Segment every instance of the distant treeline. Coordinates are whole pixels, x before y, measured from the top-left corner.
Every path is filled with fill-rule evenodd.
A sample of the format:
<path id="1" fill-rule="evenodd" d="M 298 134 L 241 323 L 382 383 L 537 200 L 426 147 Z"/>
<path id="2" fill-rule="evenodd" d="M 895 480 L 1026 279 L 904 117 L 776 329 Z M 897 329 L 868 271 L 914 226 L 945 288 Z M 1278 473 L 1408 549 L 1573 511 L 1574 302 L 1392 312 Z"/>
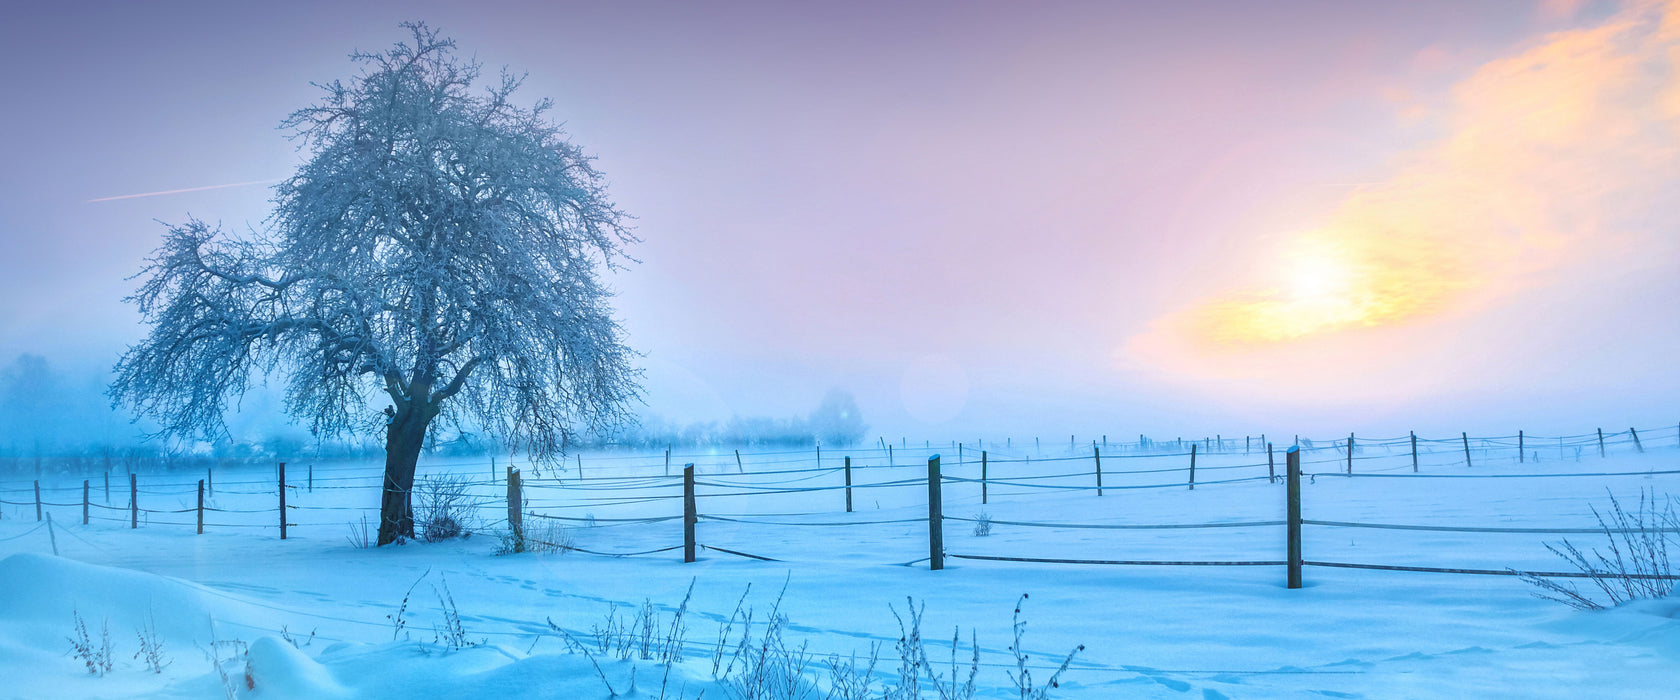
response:
<path id="1" fill-rule="evenodd" d="M 805 447 L 819 444 L 838 447 L 855 444 L 863 439 L 868 427 L 863 421 L 853 396 L 843 391 L 831 390 L 816 409 L 807 416 L 783 419 L 736 416 L 725 422 L 711 421 L 678 426 L 657 417 L 644 420 L 638 425 L 592 440 L 588 447 L 620 447 L 630 449 L 681 447 L 743 446 L 748 447 Z"/>
<path id="2" fill-rule="evenodd" d="M 136 424 L 113 409 L 104 394 L 107 379 L 92 373 L 72 380 L 39 355 L 24 355 L 0 367 L 0 474 L 31 476 L 62 473 L 89 475 L 105 472 L 197 470 L 216 464 L 259 464 L 287 461 L 381 460 L 384 456 L 383 436 L 370 434 L 339 441 L 317 441 L 288 421 L 277 409 L 249 408 L 231 428 L 235 436 L 220 441 L 187 443 L 145 439 L 146 424 Z M 654 416 L 607 434 L 584 436 L 580 449 L 651 449 L 725 446 L 772 447 L 846 446 L 863 440 L 867 428 L 850 393 L 830 391 L 810 414 L 782 419 L 738 416 L 725 421 L 698 422 L 680 426 Z M 425 450 L 429 456 L 473 456 L 507 452 L 507 448 L 468 431 L 437 430 Z"/>
<path id="3" fill-rule="evenodd" d="M 0 474 L 35 476 L 54 474 L 85 475 L 104 473 L 191 471 L 202 470 L 205 466 L 236 464 L 270 464 L 280 461 L 326 461 L 383 459 L 383 449 L 369 445 L 361 446 L 340 444 L 318 445 L 293 439 L 280 439 L 263 443 L 225 443 L 207 446 L 201 444 L 189 449 L 154 442 L 120 445 L 105 444 L 71 447 L 60 445 L 51 452 L 0 443 Z"/>

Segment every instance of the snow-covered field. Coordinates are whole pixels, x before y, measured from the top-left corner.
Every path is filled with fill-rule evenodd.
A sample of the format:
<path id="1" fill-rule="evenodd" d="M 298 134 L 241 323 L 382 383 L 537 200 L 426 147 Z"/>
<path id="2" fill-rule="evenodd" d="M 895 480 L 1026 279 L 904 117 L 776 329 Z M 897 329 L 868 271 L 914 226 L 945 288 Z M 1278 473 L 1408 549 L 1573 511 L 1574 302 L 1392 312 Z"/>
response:
<path id="1" fill-rule="evenodd" d="M 106 505 L 102 475 L 56 475 L 41 480 L 51 530 L 37 523 L 29 480 L 0 481 L 0 697 L 224 697 L 212 654 L 242 697 L 733 697 L 712 677 L 719 629 L 744 597 L 759 630 L 779 596 L 788 640 L 812 652 L 817 680 L 830 654 L 866 656 L 881 644 L 880 683 L 897 683 L 898 637 L 907 597 L 926 605 L 923 630 L 939 672 L 949 675 L 950 638 L 955 627 L 963 641 L 958 657 L 965 670 L 971 633 L 980 646 L 979 697 L 1016 697 L 1010 613 L 1025 593 L 1023 643 L 1035 681 L 1042 682 L 1077 644 L 1085 646 L 1050 697 L 1672 697 L 1680 675 L 1680 600 L 1581 613 L 1534 597 L 1517 577 L 1307 567 L 1305 589 L 1288 591 L 1283 566 L 1099 566 L 962 559 L 962 555 L 1037 559 L 1281 562 L 1285 557 L 1283 483 L 1268 480 L 1265 452 L 1245 452 L 1241 441 L 1198 454 L 1195 490 L 1187 488 L 1189 457 L 1174 443 L 1151 453 L 1115 447 L 1102 454 L 1104 494 L 1097 493 L 1090 445 L 988 450 L 988 503 L 982 504 L 977 445 L 853 451 L 854 513 L 844 513 L 842 451 L 679 455 L 665 476 L 664 454 L 585 453 L 564 471 L 524 469 L 527 529 L 553 522 L 577 549 L 603 553 L 632 553 L 681 546 L 682 462 L 697 462 L 700 551 L 698 563 L 683 564 L 681 548 L 624 558 L 578 552 L 494 556 L 505 515 L 506 479 L 488 461 L 423 461 L 421 474 L 460 473 L 474 479 L 481 533 L 465 540 L 372 549 L 354 546 L 355 525 L 376 503 L 379 465 L 288 465 L 289 539 L 280 541 L 273 469 L 216 469 L 205 535 L 195 535 L 196 473 L 140 474 L 141 527 L 129 529 L 126 475 L 112 475 L 109 509 L 94 507 L 91 525 L 81 525 L 82 479 L 91 478 L 95 506 Z M 1360 441 L 1351 479 L 1340 448 L 1322 444 L 1305 454 L 1304 516 L 1310 520 L 1408 526 L 1591 529 L 1612 495 L 1634 506 L 1643 492 L 1680 495 L 1680 448 L 1644 432 L 1643 453 L 1625 435 L 1610 436 L 1607 459 L 1598 457 L 1596 438 L 1530 440 L 1519 464 L 1514 440 L 1472 441 L 1471 465 L 1459 444 L 1427 441 L 1415 476 L 1408 440 Z M 1307 525 L 1307 561 L 1474 569 L 1569 570 L 1543 546 L 1567 536 L 1576 543 L 1602 547 L 1603 535 L 1444 531 Z M 653 662 L 571 652 L 549 621 L 587 645 L 612 610 L 621 620 L 650 600 L 664 628 L 692 585 L 683 661 L 672 670 Z M 928 571 L 926 455 L 942 453 L 947 563 L 944 571 Z M 96 640 L 106 623 L 114 650 L 113 671 L 96 678 L 69 651 L 77 615 Z M 158 675 L 136 653 L 137 630 L 154 620 L 168 665 Z M 466 650 L 449 650 L 446 592 L 458 610 Z M 1219 525 L 1156 530 L 1090 526 Z M 990 535 L 976 535 L 974 519 L 992 519 Z"/>

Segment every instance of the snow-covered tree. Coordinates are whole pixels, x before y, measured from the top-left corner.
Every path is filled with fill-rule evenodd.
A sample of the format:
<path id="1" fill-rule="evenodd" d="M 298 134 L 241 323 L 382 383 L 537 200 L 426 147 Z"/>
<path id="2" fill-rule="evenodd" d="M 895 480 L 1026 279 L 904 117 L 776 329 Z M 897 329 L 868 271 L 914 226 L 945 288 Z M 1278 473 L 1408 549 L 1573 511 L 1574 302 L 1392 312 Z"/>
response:
<path id="1" fill-rule="evenodd" d="M 825 445 L 837 447 L 855 444 L 862 439 L 867 427 L 863 422 L 860 411 L 852 394 L 838 389 L 831 389 L 824 397 L 819 406 L 808 418 L 809 429 Z"/>
<path id="2" fill-rule="evenodd" d="M 626 420 L 640 379 L 599 276 L 629 260 L 623 249 L 635 240 L 589 159 L 546 117 L 547 99 L 526 109 L 511 101 L 522 80 L 505 72 L 487 88 L 473 88 L 481 66 L 454 56 L 455 44 L 423 24 L 405 24 L 413 39 L 384 52 L 351 55 L 364 68 L 354 79 L 324 84 L 325 99 L 293 114 L 282 123 L 310 156 L 297 173 L 276 187 L 275 210 L 262 230 L 235 237 L 195 219 L 170 228 L 133 298 L 152 330 L 119 361 L 112 396 L 159 422 L 167 436 L 226 434 L 222 413 L 257 379 L 274 372 L 286 378 L 288 410 L 322 436 L 383 429 L 387 453 L 378 541 L 382 545 L 414 534 L 405 501 L 426 436 L 439 422 L 476 427 L 544 459 L 561 454 L 581 430 L 607 430 Z"/>

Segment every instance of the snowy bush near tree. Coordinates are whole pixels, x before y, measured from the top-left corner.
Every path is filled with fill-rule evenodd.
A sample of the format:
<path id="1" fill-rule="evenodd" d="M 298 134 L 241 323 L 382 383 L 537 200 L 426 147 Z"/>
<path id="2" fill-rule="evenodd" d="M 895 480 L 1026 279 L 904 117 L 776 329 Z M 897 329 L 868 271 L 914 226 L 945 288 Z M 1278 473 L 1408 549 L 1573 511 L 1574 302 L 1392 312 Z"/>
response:
<path id="1" fill-rule="evenodd" d="M 426 542 L 436 542 L 470 535 L 477 520 L 473 497 L 470 492 L 470 480 L 459 474 L 441 474 L 421 478 L 416 488 L 415 519 L 419 537 Z"/>

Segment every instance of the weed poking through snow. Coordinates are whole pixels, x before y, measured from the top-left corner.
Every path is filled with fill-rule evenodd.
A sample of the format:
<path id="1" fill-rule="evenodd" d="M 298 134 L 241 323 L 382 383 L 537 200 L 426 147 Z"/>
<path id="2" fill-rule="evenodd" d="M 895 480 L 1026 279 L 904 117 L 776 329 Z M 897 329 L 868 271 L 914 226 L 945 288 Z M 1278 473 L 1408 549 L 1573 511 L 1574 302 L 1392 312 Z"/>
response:
<path id="1" fill-rule="evenodd" d="M 1670 542 L 1680 545 L 1680 514 L 1676 510 L 1673 496 L 1660 504 L 1653 492 L 1641 492 L 1639 507 L 1633 512 L 1626 511 L 1612 493 L 1608 515 L 1591 508 L 1607 541 L 1605 552 L 1595 547 L 1584 553 L 1567 539 L 1556 545 L 1546 543 L 1547 549 L 1567 562 L 1603 593 L 1605 601 L 1598 601 L 1590 589 L 1584 592 L 1573 583 L 1519 571 L 1523 580 L 1537 587 L 1536 596 L 1583 610 L 1599 610 L 1634 600 L 1664 598 L 1674 591 L 1676 575 L 1669 558 Z"/>
<path id="2" fill-rule="evenodd" d="M 74 636 L 67 638 L 72 646 L 71 655 L 84 663 L 88 674 L 101 677 L 112 670 L 111 647 L 107 621 L 102 624 L 100 638 L 97 643 L 92 639 L 83 620 L 73 608 Z"/>
<path id="3" fill-rule="evenodd" d="M 347 539 L 354 548 L 361 549 L 369 549 L 372 545 L 372 540 L 370 536 L 370 529 L 369 522 L 366 516 L 362 516 L 359 523 L 353 523 L 349 526 L 351 532 L 347 535 Z"/>
<path id="4" fill-rule="evenodd" d="M 434 586 L 434 592 L 438 598 L 443 620 L 441 625 L 434 627 L 434 642 L 441 643 L 448 651 L 456 651 L 482 643 L 469 641 L 457 607 L 447 584 L 446 578 L 440 575 L 441 588 Z"/>
<path id="5" fill-rule="evenodd" d="M 525 526 L 525 550 L 537 553 L 564 553 L 574 548 L 575 540 L 572 529 L 556 521 L 543 518 L 536 518 Z"/>
<path id="6" fill-rule="evenodd" d="M 933 662 L 922 634 L 924 604 L 909 597 L 905 611 L 888 606 L 900 626 L 901 636 L 894 646 L 899 659 L 896 677 L 877 673 L 883 645 L 872 642 L 867 657 L 831 655 L 820 663 L 804 643 L 788 639 L 789 618 L 781 609 L 787 588 L 785 583 L 759 630 L 755 630 L 756 613 L 746 602 L 751 589 L 748 585 L 730 616 L 721 623 L 711 659 L 712 677 L 723 685 L 731 699 L 750 700 L 972 700 L 977 696 L 981 651 L 973 631 L 965 651 L 959 629 L 953 630 L 949 659 L 943 663 Z M 634 694 L 634 663 L 651 662 L 666 666 L 659 697 L 666 697 L 671 666 L 682 661 L 684 621 L 694 582 L 669 625 L 661 623 L 651 602 L 644 603 L 633 616 L 622 615 L 616 605 L 610 607 L 604 622 L 593 626 L 584 642 L 548 618 L 548 628 L 563 639 L 568 651 L 588 657 L 610 696 L 619 697 L 600 664 L 599 656 L 632 663 L 631 689 L 625 694 Z M 1084 645 L 1077 646 L 1042 684 L 1035 681 L 1022 645 L 1026 624 L 1021 617 L 1024 594 L 1015 607 L 1013 622 L 1014 643 L 1010 647 L 1016 668 L 1007 674 L 1021 700 L 1047 700 Z"/>
<path id="7" fill-rule="evenodd" d="M 393 614 L 388 614 L 387 618 L 393 623 L 393 642 L 404 636 L 407 625 L 406 615 L 413 591 L 418 585 L 429 573 L 429 567 L 410 587 L 404 596 L 397 611 Z"/>
<path id="8" fill-rule="evenodd" d="M 199 647 L 211 662 L 216 673 L 226 700 L 237 700 L 239 693 L 239 684 L 229 669 L 246 657 L 248 645 L 240 639 L 222 640 L 212 640 L 208 648 Z M 254 680 L 247 669 L 241 675 L 246 690 L 254 690 Z M 215 620 L 211 619 L 212 634 Z"/>
<path id="9" fill-rule="evenodd" d="M 1084 645 L 1080 644 L 1066 656 L 1056 671 L 1040 687 L 1034 684 L 1027 663 L 1030 657 L 1023 651 L 1022 639 L 1027 623 L 1020 619 L 1023 604 L 1029 598 L 1028 594 L 1021 594 L 1014 611 L 1012 624 L 1014 643 L 1008 648 L 1016 660 L 1016 671 L 1008 672 L 1022 700 L 1047 700 L 1050 690 L 1059 687 L 1060 676 L 1068 669 L 1077 653 L 1085 649 Z"/>
<path id="10" fill-rule="evenodd" d="M 146 668 L 155 674 L 161 674 L 162 670 L 171 663 L 165 657 L 162 650 L 163 644 L 155 625 L 155 617 L 149 611 L 147 624 L 137 631 L 139 649 L 133 658 L 140 660 L 144 663 Z"/>
<path id="11" fill-rule="evenodd" d="M 301 642 L 298 638 L 290 634 L 287 626 L 283 625 L 281 631 L 282 640 L 286 642 L 295 648 L 300 649 L 310 646 L 316 635 L 316 630 L 312 629 L 307 638 L 303 638 Z"/>
<path id="12" fill-rule="evenodd" d="M 954 630 L 951 651 L 949 675 L 942 677 L 928 656 L 921 632 L 921 624 L 925 603 L 918 605 L 913 598 L 907 597 L 907 608 L 904 616 L 900 616 L 897 610 L 890 608 L 901 629 L 901 637 L 895 645 L 900 657 L 899 686 L 884 696 L 893 700 L 918 700 L 921 696 L 921 685 L 924 677 L 941 700 L 971 700 L 976 690 L 975 681 L 978 673 L 980 650 L 971 631 L 971 656 L 965 680 L 959 682 L 960 671 L 957 659 L 960 645 L 960 629 Z"/>

